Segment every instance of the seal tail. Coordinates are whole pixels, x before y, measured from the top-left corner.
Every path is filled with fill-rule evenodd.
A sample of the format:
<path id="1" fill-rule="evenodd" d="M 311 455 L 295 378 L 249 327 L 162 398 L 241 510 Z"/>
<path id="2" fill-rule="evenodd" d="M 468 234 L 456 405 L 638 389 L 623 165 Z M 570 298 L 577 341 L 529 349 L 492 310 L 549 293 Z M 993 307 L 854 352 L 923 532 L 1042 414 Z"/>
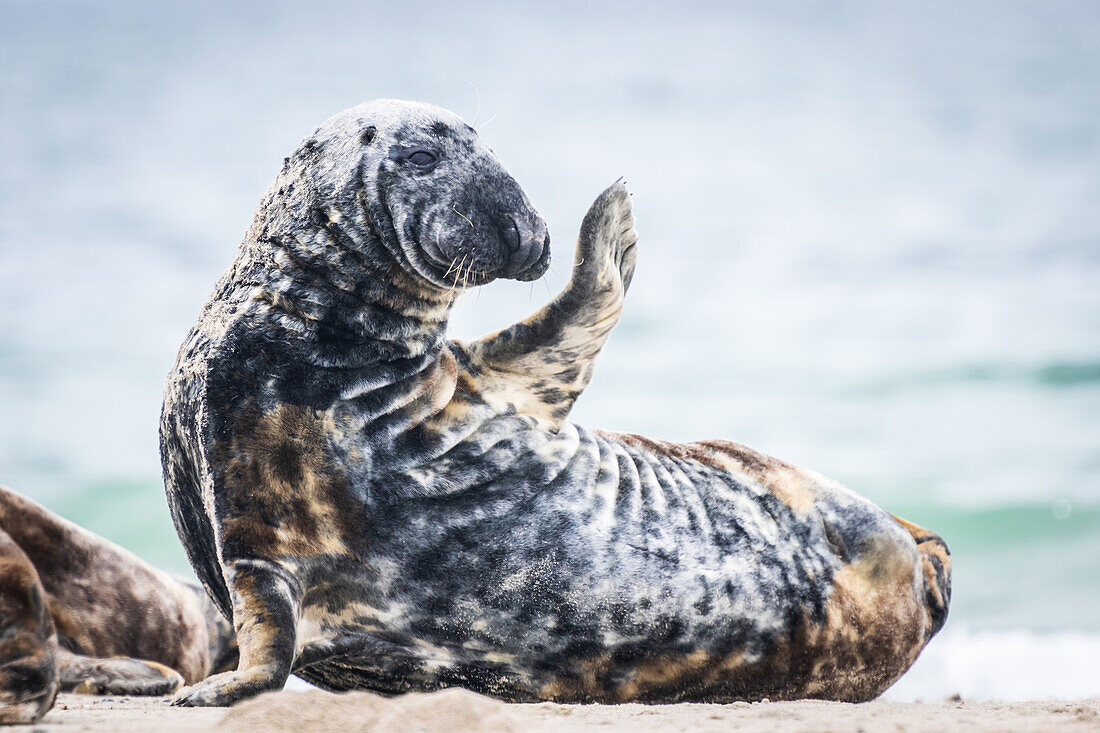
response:
<path id="1" fill-rule="evenodd" d="M 926 529 L 891 514 L 893 519 L 911 534 L 920 554 L 925 594 L 924 601 L 929 617 L 929 626 L 926 633 L 927 638 L 934 636 L 943 626 L 947 617 L 951 594 L 951 572 L 952 562 L 949 548 L 942 538 Z"/>

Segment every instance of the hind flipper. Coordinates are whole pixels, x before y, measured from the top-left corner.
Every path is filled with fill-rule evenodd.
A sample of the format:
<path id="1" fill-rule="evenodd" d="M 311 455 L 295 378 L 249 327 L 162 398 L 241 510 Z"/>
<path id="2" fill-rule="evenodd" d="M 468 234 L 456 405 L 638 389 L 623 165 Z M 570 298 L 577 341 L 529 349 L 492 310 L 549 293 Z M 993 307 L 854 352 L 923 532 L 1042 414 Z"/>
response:
<path id="1" fill-rule="evenodd" d="M 183 677 L 175 670 L 156 662 L 127 657 L 95 658 L 77 655 L 63 649 L 59 655 L 60 691 L 97 695 L 162 696 L 174 692 L 183 686 Z"/>
<path id="2" fill-rule="evenodd" d="M 927 634 L 929 638 L 942 628 L 946 620 L 951 597 L 952 564 L 950 550 L 942 538 L 928 530 L 894 515 L 890 516 L 911 534 L 920 554 L 925 594 L 925 605 L 930 619 Z"/>

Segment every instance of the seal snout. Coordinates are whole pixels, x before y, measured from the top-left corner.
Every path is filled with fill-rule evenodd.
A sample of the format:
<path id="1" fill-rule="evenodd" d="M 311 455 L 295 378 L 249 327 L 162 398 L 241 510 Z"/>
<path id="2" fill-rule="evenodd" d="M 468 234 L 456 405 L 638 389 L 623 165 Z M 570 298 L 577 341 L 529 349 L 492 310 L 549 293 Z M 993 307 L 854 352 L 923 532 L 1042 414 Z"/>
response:
<path id="1" fill-rule="evenodd" d="M 542 272 L 534 272 L 535 268 L 544 258 L 549 249 L 549 237 L 545 223 L 539 217 L 529 218 L 511 215 L 504 225 L 501 238 L 506 249 L 504 275 L 518 279 L 536 279 Z"/>

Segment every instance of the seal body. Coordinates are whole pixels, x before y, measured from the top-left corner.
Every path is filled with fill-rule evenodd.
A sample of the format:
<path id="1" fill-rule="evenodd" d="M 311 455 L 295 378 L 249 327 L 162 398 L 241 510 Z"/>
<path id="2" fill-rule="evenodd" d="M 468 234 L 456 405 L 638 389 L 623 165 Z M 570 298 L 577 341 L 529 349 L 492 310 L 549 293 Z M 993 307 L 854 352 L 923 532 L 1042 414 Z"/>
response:
<path id="1" fill-rule="evenodd" d="M 446 340 L 445 325 L 456 291 L 500 277 L 531 279 L 545 271 L 549 250 L 544 225 L 513 180 L 461 120 L 438 108 L 384 100 L 356 107 L 324 123 L 287 162 L 263 200 L 240 251 L 184 343 L 166 388 L 161 434 L 166 485 L 177 528 L 200 578 L 237 629 L 241 666 L 180 693 L 179 704 L 217 705 L 280 686 L 291 671 L 328 689 L 366 688 L 391 693 L 459 686 L 514 701 L 662 702 L 814 697 L 854 701 L 875 697 L 905 671 L 946 618 L 951 562 L 941 539 L 888 514 L 832 481 L 730 442 L 672 443 L 584 428 L 566 420 L 572 404 L 591 378 L 594 359 L 617 321 L 635 264 L 636 241 L 628 194 L 619 183 L 599 196 L 583 222 L 571 282 L 557 298 L 523 322 L 469 344 Z"/>
<path id="2" fill-rule="evenodd" d="M 165 695 L 236 662 L 235 637 L 200 587 L 180 581 L 150 566 L 122 548 L 58 516 L 12 490 L 0 486 L 0 628 L 0 723 L 33 722 L 51 707 L 58 690 L 98 694 Z"/>

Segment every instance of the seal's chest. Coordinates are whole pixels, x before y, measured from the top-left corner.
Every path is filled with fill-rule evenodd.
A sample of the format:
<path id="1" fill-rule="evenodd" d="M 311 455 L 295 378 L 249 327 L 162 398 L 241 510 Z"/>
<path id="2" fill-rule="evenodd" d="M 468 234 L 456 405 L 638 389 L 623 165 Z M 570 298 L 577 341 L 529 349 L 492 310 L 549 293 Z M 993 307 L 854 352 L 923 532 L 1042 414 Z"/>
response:
<path id="1" fill-rule="evenodd" d="M 231 547 L 238 541 L 243 548 L 263 548 L 268 557 L 309 557 L 324 554 L 341 554 L 347 551 L 344 539 L 348 534 L 349 511 L 354 511 L 345 472 L 334 466 L 330 449 L 330 425 L 324 414 L 308 408 L 290 405 L 277 405 L 267 410 L 249 406 L 239 411 L 226 438 L 215 444 L 216 463 L 220 470 L 219 512 L 225 544 Z"/>

